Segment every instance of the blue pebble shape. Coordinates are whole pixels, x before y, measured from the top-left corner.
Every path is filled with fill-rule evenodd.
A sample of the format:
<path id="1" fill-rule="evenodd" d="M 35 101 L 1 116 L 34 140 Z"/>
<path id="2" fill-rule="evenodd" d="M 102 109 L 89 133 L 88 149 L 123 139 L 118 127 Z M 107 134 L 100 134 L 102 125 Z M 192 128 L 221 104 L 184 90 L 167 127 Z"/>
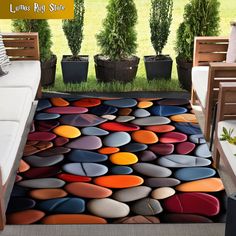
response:
<path id="1" fill-rule="evenodd" d="M 70 161 L 80 163 L 80 162 L 85 163 L 102 162 L 106 161 L 108 158 L 108 156 L 106 155 L 101 154 L 94 152 L 83 150 L 72 150 L 67 156 Z"/>
<path id="2" fill-rule="evenodd" d="M 84 127 L 81 131 L 83 135 L 94 136 L 104 136 L 109 134 L 109 132 L 99 128 L 95 127 L 86 127 L 85 129 Z"/>
<path id="3" fill-rule="evenodd" d="M 122 151 L 129 152 L 133 153 L 143 151 L 147 149 L 149 147 L 145 144 L 135 143 L 131 143 L 129 144 L 128 144 L 124 146 L 120 149 L 122 149 Z"/>
<path id="4" fill-rule="evenodd" d="M 27 194 L 29 190 L 30 189 L 21 186 L 15 185 L 14 185 L 11 195 L 11 197 L 23 197 L 27 196 Z"/>
<path id="5" fill-rule="evenodd" d="M 37 108 L 36 111 L 39 111 L 52 107 L 52 105 L 48 99 L 40 99 L 38 102 Z"/>
<path id="6" fill-rule="evenodd" d="M 52 213 L 59 213 L 72 214 L 76 214 L 81 213 L 85 211 L 85 202 L 83 199 L 79 198 L 56 198 L 58 199 L 54 199 L 46 200 L 41 202 L 37 205 L 40 210 Z"/>
<path id="7" fill-rule="evenodd" d="M 107 105 L 112 106 L 120 108 L 126 108 L 133 107 L 137 105 L 137 101 L 136 100 L 131 98 L 126 98 L 128 99 L 120 99 L 112 100 L 108 100 L 104 102 Z"/>
<path id="8" fill-rule="evenodd" d="M 58 114 L 42 113 L 37 113 L 35 117 L 35 119 L 40 121 L 47 120 L 51 120 L 59 118 L 61 116 Z"/>
<path id="9" fill-rule="evenodd" d="M 110 170 L 112 174 L 123 175 L 131 174 L 133 171 L 134 170 L 130 167 L 126 166 L 115 166 L 110 169 Z"/>
<path id="10" fill-rule="evenodd" d="M 175 178 L 176 178 L 182 181 L 193 181 L 202 179 L 207 178 L 213 177 L 216 173 L 216 172 L 214 169 L 205 167 L 197 167 L 193 168 L 183 168 L 179 169 L 176 171 L 174 173 Z"/>
<path id="11" fill-rule="evenodd" d="M 175 122 L 177 123 L 174 123 L 174 125 L 178 131 L 182 132 L 189 135 L 202 134 L 202 132 L 199 125 L 198 124 L 188 123 L 182 122 L 184 123 L 179 122 Z"/>
<path id="12" fill-rule="evenodd" d="M 8 206 L 7 213 L 17 212 L 18 211 L 22 211 L 26 210 L 31 209 L 36 205 L 36 202 L 32 199 L 24 197 L 12 197 L 9 202 Z"/>
<path id="13" fill-rule="evenodd" d="M 100 105 L 91 109 L 90 111 L 91 113 L 96 115 L 99 116 L 106 115 L 110 115 L 115 113 L 119 110 L 118 109 L 112 106 L 107 105 L 103 104 L 104 105 Z"/>
<path id="14" fill-rule="evenodd" d="M 174 115 L 183 114 L 187 112 L 188 111 L 187 109 L 183 107 L 173 106 L 155 106 L 151 108 L 150 111 L 153 114 L 151 115 L 162 116 L 170 116 Z"/>

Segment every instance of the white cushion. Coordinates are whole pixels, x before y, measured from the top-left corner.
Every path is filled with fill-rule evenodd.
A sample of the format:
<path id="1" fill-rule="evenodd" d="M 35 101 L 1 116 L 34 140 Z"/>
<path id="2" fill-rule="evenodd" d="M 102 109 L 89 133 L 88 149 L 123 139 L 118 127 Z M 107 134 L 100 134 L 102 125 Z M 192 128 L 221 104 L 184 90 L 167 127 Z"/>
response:
<path id="1" fill-rule="evenodd" d="M 9 121 L 0 121 L 0 148 L 1 152 L 0 159 L 0 166 L 2 174 L 2 183 L 5 184 L 8 178 L 14 163 L 19 146 L 21 141 L 21 137 L 22 135 L 19 131 L 19 122 Z"/>
<path id="2" fill-rule="evenodd" d="M 207 95 L 208 83 L 209 67 L 207 66 L 197 66 L 192 68 L 192 83 L 195 90 L 200 101 L 202 106 L 205 108 L 206 106 L 206 99 Z"/>
<path id="3" fill-rule="evenodd" d="M 229 40 L 229 45 L 227 53 L 226 62 L 227 63 L 235 63 L 236 61 L 236 25 L 233 25 L 232 28 Z"/>
<path id="4" fill-rule="evenodd" d="M 5 76 L 0 79 L 0 88 L 7 87 L 27 87 L 31 89 L 32 95 L 32 99 L 34 99 L 37 93 L 37 91 L 39 84 L 41 76 L 41 69 L 40 62 L 38 61 L 12 61 L 10 66 L 9 67 L 9 73 Z"/>
<path id="5" fill-rule="evenodd" d="M 220 143 L 222 147 L 224 153 L 227 158 L 227 159 L 230 164 L 235 176 L 236 176 L 236 156 L 233 155 L 236 154 L 236 145 L 233 145 L 226 141 L 220 141 Z M 224 121 L 220 121 L 218 124 L 218 135 L 219 141 L 223 132 L 223 128 L 224 126 L 227 130 L 232 129 L 234 129 L 232 136 L 236 136 L 236 120 L 228 120 Z"/>
<path id="6" fill-rule="evenodd" d="M 30 88 L 0 88 L 0 120 L 11 121 L 21 121 L 25 123 L 30 112 L 31 107 L 33 102 Z"/>

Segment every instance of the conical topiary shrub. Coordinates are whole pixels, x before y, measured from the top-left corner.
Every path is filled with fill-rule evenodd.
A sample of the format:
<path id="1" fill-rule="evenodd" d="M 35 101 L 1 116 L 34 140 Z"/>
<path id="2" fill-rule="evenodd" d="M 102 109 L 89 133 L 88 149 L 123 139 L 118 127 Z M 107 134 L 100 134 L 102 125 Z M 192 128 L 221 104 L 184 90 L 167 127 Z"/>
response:
<path id="1" fill-rule="evenodd" d="M 146 70 L 147 77 L 149 80 L 156 79 L 171 79 L 172 65 L 173 62 L 169 55 L 164 55 L 162 54 L 164 46 L 166 45 L 170 31 L 170 27 L 172 22 L 173 0 L 151 0 L 150 19 L 151 42 L 156 53 L 156 56 L 145 56 L 144 58 Z"/>
<path id="2" fill-rule="evenodd" d="M 137 39 L 135 28 L 137 21 L 137 12 L 135 4 L 133 0 L 110 0 L 107 9 L 107 16 L 103 23 L 103 28 L 97 36 L 97 42 L 101 49 L 101 55 L 95 55 L 95 61 L 96 75 L 98 80 L 106 82 L 114 81 L 129 82 L 135 78 L 137 71 L 139 59 L 133 55 L 136 51 L 137 45 L 136 41 Z"/>
<path id="3" fill-rule="evenodd" d="M 67 39 L 69 48 L 70 48 L 72 55 L 64 55 L 61 62 L 62 70 L 63 77 L 64 83 L 79 83 L 83 81 L 87 81 L 88 67 L 88 61 L 89 57 L 84 55 L 83 56 L 79 55 L 81 48 L 81 46 L 83 39 L 84 15 L 85 11 L 84 0 L 74 0 L 74 19 L 70 20 L 64 20 L 62 25 L 64 33 Z"/>

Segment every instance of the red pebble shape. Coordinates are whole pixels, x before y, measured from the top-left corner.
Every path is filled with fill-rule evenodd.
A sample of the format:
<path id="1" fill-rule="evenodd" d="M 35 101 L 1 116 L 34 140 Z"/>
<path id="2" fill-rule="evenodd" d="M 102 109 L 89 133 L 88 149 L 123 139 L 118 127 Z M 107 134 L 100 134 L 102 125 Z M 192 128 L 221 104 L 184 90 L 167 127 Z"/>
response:
<path id="1" fill-rule="evenodd" d="M 81 99 L 79 101 L 73 102 L 73 106 L 82 107 L 92 107 L 97 106 L 101 104 L 101 100 L 100 99 L 92 98 L 85 98 Z"/>
<path id="2" fill-rule="evenodd" d="M 70 141 L 69 140 L 68 138 L 61 137 L 57 137 L 54 141 L 54 145 L 57 147 L 59 147 L 63 146 Z"/>
<path id="3" fill-rule="evenodd" d="M 220 210 L 220 205 L 219 200 L 215 197 L 211 195 L 203 193 L 180 193 L 182 194 L 177 194 L 163 201 L 163 205 L 164 209 L 168 211 L 167 212 L 189 214 L 187 213 L 193 214 L 197 214 L 207 216 L 214 216 L 218 214 Z"/>
<path id="4" fill-rule="evenodd" d="M 149 148 L 150 150 L 156 154 L 163 155 L 169 155 L 173 153 L 174 151 L 174 145 L 172 144 L 153 144 L 155 145 L 151 145 Z"/>
<path id="5" fill-rule="evenodd" d="M 78 114 L 85 113 L 89 110 L 87 108 L 81 107 L 53 107 L 46 110 L 47 113 L 60 114 Z"/>
<path id="6" fill-rule="evenodd" d="M 57 176 L 58 178 L 67 182 L 89 182 L 93 179 L 89 177 L 74 175 L 70 174 L 66 174 L 62 173 Z"/>
<path id="7" fill-rule="evenodd" d="M 176 152 L 179 154 L 186 155 L 192 152 L 196 146 L 194 143 L 188 142 L 185 142 L 177 144 L 176 148 Z"/>
<path id="8" fill-rule="evenodd" d="M 123 124 L 115 122 L 108 122 L 104 123 L 99 126 L 100 128 L 108 131 L 119 132 L 123 132 L 136 131 L 140 129 L 140 127 L 136 125 L 130 124 Z"/>
<path id="9" fill-rule="evenodd" d="M 41 121 L 37 122 L 37 130 L 42 132 L 46 132 L 50 131 L 55 128 L 60 124 L 58 121 L 54 120 L 49 120 L 47 121 Z"/>
<path id="10" fill-rule="evenodd" d="M 52 166 L 50 167 L 44 167 L 36 168 L 32 168 L 29 170 L 23 173 L 22 174 L 24 178 L 32 179 L 37 178 L 46 178 L 53 177 L 61 172 L 61 167 L 59 166 Z"/>
<path id="11" fill-rule="evenodd" d="M 56 138 L 56 135 L 52 133 L 48 132 L 33 132 L 35 133 L 30 133 L 28 136 L 28 141 L 50 141 Z"/>
<path id="12" fill-rule="evenodd" d="M 162 135 L 161 135 L 160 139 L 159 139 L 161 143 L 176 143 L 185 142 L 187 139 L 187 135 L 183 134 L 184 133 L 174 132 L 168 132 L 170 133 L 166 133 Z"/>

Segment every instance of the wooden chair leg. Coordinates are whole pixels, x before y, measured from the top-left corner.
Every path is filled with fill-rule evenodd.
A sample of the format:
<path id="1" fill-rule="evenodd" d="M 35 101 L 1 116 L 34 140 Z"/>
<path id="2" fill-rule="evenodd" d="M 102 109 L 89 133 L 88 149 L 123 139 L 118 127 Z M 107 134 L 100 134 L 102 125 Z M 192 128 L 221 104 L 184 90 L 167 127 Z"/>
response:
<path id="1" fill-rule="evenodd" d="M 204 131 L 204 135 L 207 142 L 211 141 L 210 140 L 211 127 L 212 111 L 211 107 L 209 107 L 206 109 L 205 116 Z"/>
<path id="2" fill-rule="evenodd" d="M 6 210 L 5 207 L 6 209 L 4 202 L 3 188 L 2 181 L 2 175 L 0 170 L 0 230 L 3 230 L 6 223 L 6 218 L 5 214 Z"/>
<path id="3" fill-rule="evenodd" d="M 191 96 L 191 104 L 193 105 L 197 104 L 196 103 L 197 96 L 195 91 L 193 87 L 192 89 Z"/>
<path id="4" fill-rule="evenodd" d="M 42 96 L 42 89 L 41 82 L 40 82 L 37 93 L 36 98 L 36 99 L 40 99 Z"/>
<path id="5" fill-rule="evenodd" d="M 219 168 L 220 158 L 220 151 L 219 153 L 217 146 L 219 145 L 216 143 L 214 148 L 213 155 L 213 165 L 217 170 Z"/>
<path id="6" fill-rule="evenodd" d="M 1 203 L 0 209 L 1 213 L 0 211 L 0 230 L 3 230 L 6 223 L 6 219 L 5 214 L 4 207 Z"/>

